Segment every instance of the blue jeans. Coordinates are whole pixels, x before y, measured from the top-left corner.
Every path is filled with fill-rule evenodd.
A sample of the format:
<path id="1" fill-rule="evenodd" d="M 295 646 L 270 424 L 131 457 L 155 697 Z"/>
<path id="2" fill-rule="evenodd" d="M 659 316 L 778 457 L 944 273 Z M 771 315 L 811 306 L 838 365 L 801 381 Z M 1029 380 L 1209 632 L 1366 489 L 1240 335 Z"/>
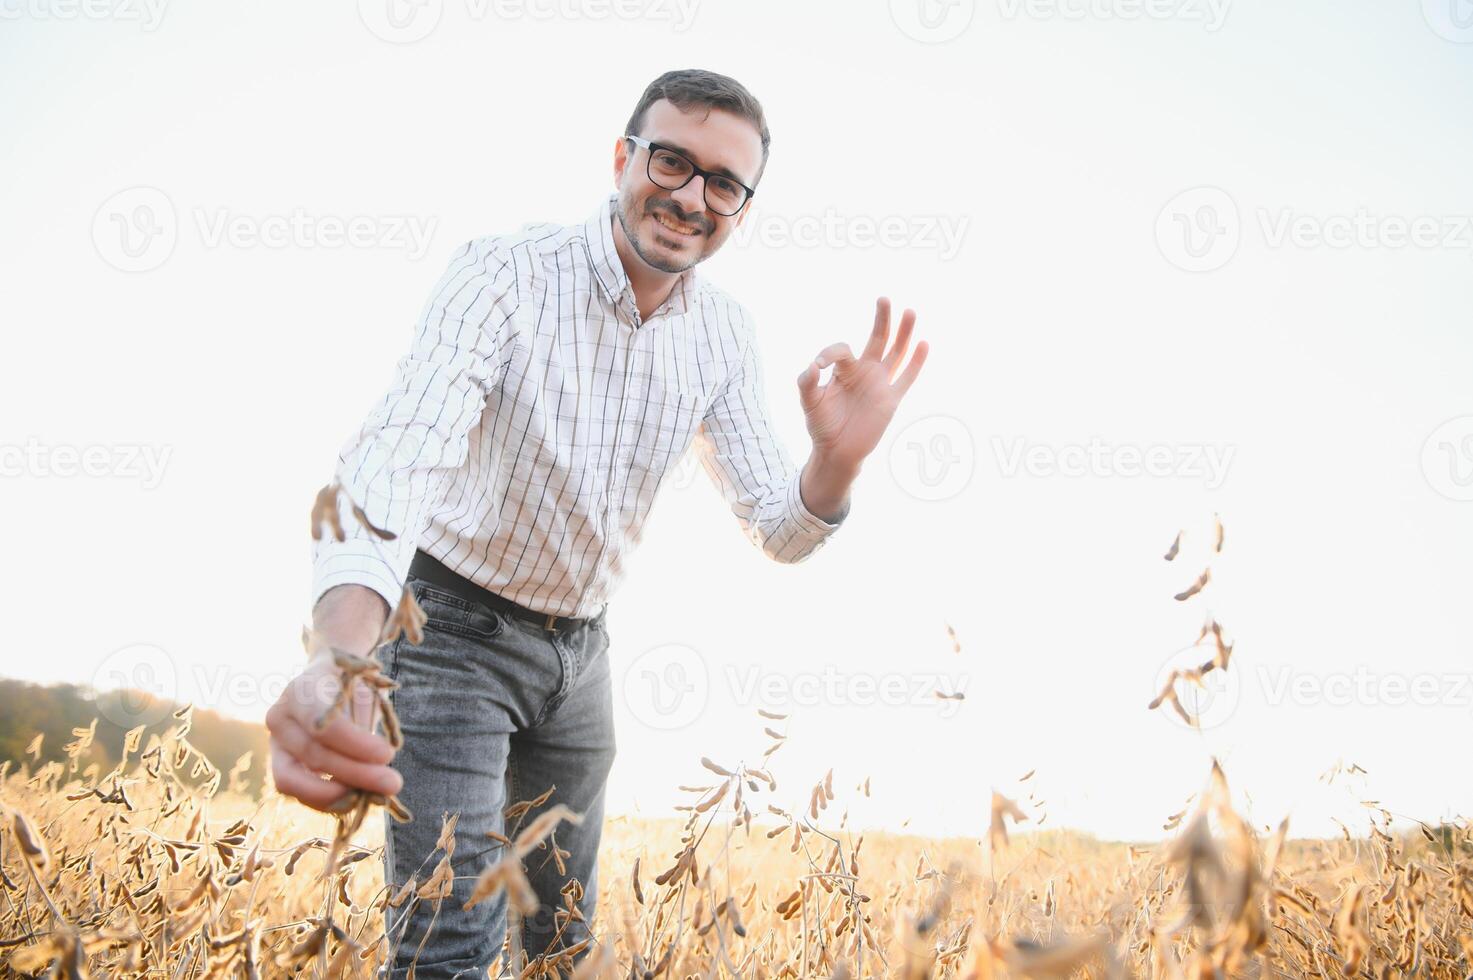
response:
<path id="1" fill-rule="evenodd" d="M 615 754 L 606 611 L 578 628 L 556 633 L 465 598 L 411 575 L 408 583 L 428 619 L 420 646 L 400 637 L 381 652 L 385 673 L 399 685 L 391 697 L 405 737 L 394 764 L 405 780 L 400 798 L 415 816 L 409 824 L 386 820 L 385 880 L 394 892 L 415 875 L 422 885 L 443 855 L 435 849 L 444 814 L 459 813 L 452 866 L 456 875 L 453 891 L 434 913 L 434 902 L 410 897 L 399 908 L 387 908 L 386 923 L 392 950 L 389 977 L 405 977 L 412 961 L 418 978 L 483 976 L 501 951 L 507 928 L 507 897 L 503 891 L 470 909 L 462 910 L 481 869 L 501 858 L 505 849 L 487 831 L 514 838 L 538 813 L 561 802 L 584 816 L 581 824 L 562 823 L 555 832 L 556 844 L 569 853 L 560 872 L 549 845 L 531 851 L 523 862 L 541 909 L 520 922 L 520 944 L 530 958 L 588 939 L 597 896 L 597 866 L 606 778 Z M 556 917 L 569 878 L 582 883 L 581 922 Z M 520 801 L 533 799 L 553 789 L 545 804 L 513 820 L 504 820 L 504 809 Z"/>

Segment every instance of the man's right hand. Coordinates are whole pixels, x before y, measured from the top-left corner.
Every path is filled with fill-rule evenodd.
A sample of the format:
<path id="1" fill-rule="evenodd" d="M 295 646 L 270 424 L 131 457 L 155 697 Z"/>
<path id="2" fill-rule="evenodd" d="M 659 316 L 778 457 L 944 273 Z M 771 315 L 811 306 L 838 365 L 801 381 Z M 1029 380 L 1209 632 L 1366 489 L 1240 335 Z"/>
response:
<path id="1" fill-rule="evenodd" d="M 386 795 L 397 794 L 402 787 L 402 777 L 388 765 L 396 752 L 387 740 L 369 728 L 373 713 L 373 701 L 361 684 L 355 686 L 355 697 L 319 732 L 314 723 L 327 712 L 341 689 L 340 671 L 326 651 L 315 656 L 267 713 L 272 775 L 277 790 L 315 809 L 325 810 L 348 794 L 354 787 Z M 382 626 L 388 611 L 378 594 L 359 586 L 339 586 L 325 594 L 314 615 L 314 627 L 330 645 L 355 652 L 370 649 Z"/>

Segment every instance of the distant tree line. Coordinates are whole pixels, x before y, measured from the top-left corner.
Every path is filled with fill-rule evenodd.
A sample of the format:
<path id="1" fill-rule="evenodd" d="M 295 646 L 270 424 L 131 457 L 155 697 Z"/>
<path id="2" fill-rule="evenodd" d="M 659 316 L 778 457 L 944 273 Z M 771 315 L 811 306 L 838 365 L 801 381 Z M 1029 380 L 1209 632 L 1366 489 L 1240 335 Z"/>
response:
<path id="1" fill-rule="evenodd" d="M 125 732 L 141 724 L 146 725 L 142 744 L 148 744 L 148 734 L 162 734 L 177 723 L 173 713 L 184 705 L 164 701 L 138 691 L 97 692 L 86 686 L 69 684 L 43 685 L 0 677 L 0 760 L 13 759 L 12 773 L 24 762 L 34 768 L 50 760 L 68 763 L 64 746 L 73 739 L 73 729 L 88 727 L 96 717 L 97 725 L 94 743 L 80 759 L 79 772 L 92 762 L 97 762 L 105 774 L 118 760 Z M 267 735 L 263 726 L 195 708 L 188 740 L 224 773 L 228 773 L 246 751 L 252 753 L 249 767 L 240 775 L 244 790 L 254 795 L 260 794 L 267 763 Z M 38 734 L 43 736 L 38 759 L 26 752 Z"/>

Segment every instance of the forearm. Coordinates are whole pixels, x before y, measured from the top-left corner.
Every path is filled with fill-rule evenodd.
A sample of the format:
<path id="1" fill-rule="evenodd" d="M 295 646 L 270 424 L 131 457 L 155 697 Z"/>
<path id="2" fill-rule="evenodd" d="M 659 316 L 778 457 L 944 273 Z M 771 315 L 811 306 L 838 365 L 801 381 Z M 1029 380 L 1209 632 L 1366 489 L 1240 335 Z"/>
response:
<path id="1" fill-rule="evenodd" d="M 313 610 L 313 631 L 320 639 L 320 651 L 324 653 L 329 646 L 356 654 L 365 655 L 375 649 L 390 611 L 382 596 L 368 586 L 345 584 L 331 588 L 323 594 Z"/>
<path id="2" fill-rule="evenodd" d="M 814 451 L 804 465 L 800 479 L 800 492 L 804 504 L 813 515 L 829 523 L 834 523 L 847 512 L 850 488 L 858 474 L 859 466 L 824 457 Z"/>

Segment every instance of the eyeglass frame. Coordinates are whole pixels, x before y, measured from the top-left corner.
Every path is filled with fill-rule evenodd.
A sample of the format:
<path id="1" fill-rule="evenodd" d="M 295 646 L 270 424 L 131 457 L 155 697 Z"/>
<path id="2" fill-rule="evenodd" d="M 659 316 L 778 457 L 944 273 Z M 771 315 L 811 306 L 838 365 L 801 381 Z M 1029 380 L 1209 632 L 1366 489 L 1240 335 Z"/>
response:
<path id="1" fill-rule="evenodd" d="M 625 134 L 623 138 L 647 150 L 649 154 L 646 163 L 646 177 L 653 183 L 665 190 L 680 190 L 697 176 L 703 177 L 703 203 L 716 213 L 725 217 L 732 217 L 740 213 L 755 195 L 756 189 L 747 185 L 729 174 L 707 170 L 698 166 L 685 153 L 663 144 L 630 134 Z M 673 154 L 686 162 L 691 168 L 692 172 L 679 187 L 669 188 L 655 180 L 648 170 L 656 149 Z M 746 197 L 734 212 L 728 214 L 715 209 L 705 197 L 710 177 L 716 177 L 733 182 L 746 191 Z"/>

